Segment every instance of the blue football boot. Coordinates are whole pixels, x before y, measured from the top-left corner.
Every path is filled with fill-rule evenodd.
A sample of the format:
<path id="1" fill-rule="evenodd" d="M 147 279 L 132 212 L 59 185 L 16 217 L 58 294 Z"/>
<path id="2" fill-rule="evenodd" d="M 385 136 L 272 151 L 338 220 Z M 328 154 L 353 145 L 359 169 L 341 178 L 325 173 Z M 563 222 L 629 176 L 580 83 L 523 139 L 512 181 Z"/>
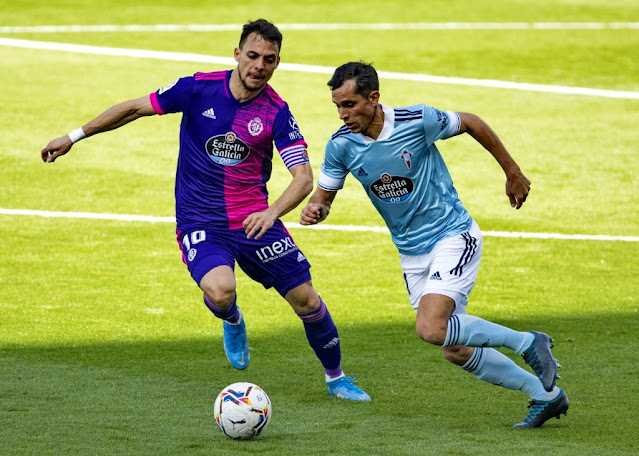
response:
<path id="1" fill-rule="evenodd" d="M 370 396 L 358 387 L 353 384 L 355 381 L 355 376 L 350 376 L 346 377 L 342 377 L 333 381 L 327 382 L 328 392 L 331 395 L 339 398 L 357 401 L 371 401 Z"/>
<path id="2" fill-rule="evenodd" d="M 225 353 L 232 366 L 240 370 L 245 369 L 249 363 L 249 349 L 245 323 L 243 316 L 240 323 L 235 325 L 231 324 L 226 321 L 223 322 L 224 335 L 223 337 Z"/>
<path id="3" fill-rule="evenodd" d="M 564 391 L 559 387 L 560 392 L 557 397 L 550 401 L 537 401 L 531 400 L 529 406 L 529 411 L 523 421 L 513 426 L 512 429 L 528 429 L 541 427 L 548 419 L 555 418 L 559 419 L 561 414 L 566 415 L 569 407 L 569 401 Z"/>
<path id="4" fill-rule="evenodd" d="M 534 331 L 529 331 L 533 334 L 534 339 L 530 346 L 524 351 L 522 355 L 526 363 L 531 366 L 535 373 L 541 381 L 544 388 L 548 392 L 552 391 L 555 386 L 556 380 L 558 378 L 557 371 L 559 365 L 550 350 L 553 339 L 546 334 Z"/>

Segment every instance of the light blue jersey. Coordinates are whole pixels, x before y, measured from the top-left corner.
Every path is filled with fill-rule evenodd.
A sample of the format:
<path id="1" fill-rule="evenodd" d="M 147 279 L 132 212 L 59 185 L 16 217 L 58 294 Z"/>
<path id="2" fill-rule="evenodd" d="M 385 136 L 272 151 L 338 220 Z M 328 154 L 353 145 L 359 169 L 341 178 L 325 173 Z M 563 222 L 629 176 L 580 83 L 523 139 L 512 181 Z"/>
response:
<path id="1" fill-rule="evenodd" d="M 471 227 L 472 219 L 460 201 L 447 168 L 434 142 L 440 139 L 446 139 L 459 133 L 460 121 L 456 112 L 442 111 L 422 104 L 403 108 L 393 108 L 381 105 L 384 112 L 384 126 L 377 141 L 358 133 L 351 133 L 345 125 L 328 140 L 318 186 L 326 191 L 336 191 L 342 188 L 346 177 L 349 172 L 361 183 L 370 199 L 385 221 L 400 253 L 408 255 L 420 255 L 429 252 L 439 240 L 466 232 Z"/>

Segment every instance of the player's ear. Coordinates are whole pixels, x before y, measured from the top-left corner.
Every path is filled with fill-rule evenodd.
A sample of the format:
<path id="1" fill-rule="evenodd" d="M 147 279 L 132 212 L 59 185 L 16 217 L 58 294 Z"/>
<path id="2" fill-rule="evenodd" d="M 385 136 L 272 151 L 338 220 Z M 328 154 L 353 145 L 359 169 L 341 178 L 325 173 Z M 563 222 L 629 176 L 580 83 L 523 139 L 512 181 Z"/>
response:
<path id="1" fill-rule="evenodd" d="M 369 94 L 369 100 L 371 104 L 371 105 L 375 106 L 378 104 L 380 96 L 380 92 L 375 90 Z"/>
<path id="2" fill-rule="evenodd" d="M 234 57 L 236 61 L 237 62 L 239 63 L 241 52 L 242 51 L 238 48 L 235 48 L 234 53 Z"/>
<path id="3" fill-rule="evenodd" d="M 275 67 L 276 69 L 279 65 L 280 61 L 280 57 L 279 54 L 276 61 Z"/>

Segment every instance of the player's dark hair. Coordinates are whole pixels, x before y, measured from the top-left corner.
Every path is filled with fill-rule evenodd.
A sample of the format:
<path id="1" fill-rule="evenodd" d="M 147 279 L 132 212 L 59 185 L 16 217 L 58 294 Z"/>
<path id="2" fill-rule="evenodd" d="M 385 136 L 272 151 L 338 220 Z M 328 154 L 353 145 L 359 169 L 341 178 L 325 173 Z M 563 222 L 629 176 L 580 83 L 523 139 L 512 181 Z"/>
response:
<path id="1" fill-rule="evenodd" d="M 243 25 L 243 29 L 239 43 L 239 48 L 241 49 L 245 41 L 250 34 L 255 32 L 263 38 L 274 43 L 278 46 L 278 50 L 281 51 L 282 39 L 282 35 L 278 28 L 275 25 L 264 19 L 260 19 L 253 21 L 251 21 Z"/>
<path id="2" fill-rule="evenodd" d="M 359 94 L 366 97 L 373 91 L 379 91 L 379 82 L 377 73 L 372 64 L 367 63 L 361 62 L 349 62 L 338 67 L 335 71 L 332 77 L 327 84 L 333 90 L 337 89 L 343 85 L 346 81 L 351 79 L 355 80 L 355 93 Z"/>

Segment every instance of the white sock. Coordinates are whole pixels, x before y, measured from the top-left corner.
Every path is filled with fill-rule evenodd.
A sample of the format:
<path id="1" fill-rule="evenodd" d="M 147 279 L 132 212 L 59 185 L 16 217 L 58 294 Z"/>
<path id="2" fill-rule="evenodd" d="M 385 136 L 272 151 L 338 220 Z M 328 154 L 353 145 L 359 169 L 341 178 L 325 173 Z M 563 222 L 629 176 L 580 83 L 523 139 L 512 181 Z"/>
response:
<path id="1" fill-rule="evenodd" d="M 342 374 L 336 377 L 331 377 L 327 374 L 325 374 L 326 381 L 327 383 L 333 381 L 337 380 L 343 377 L 345 377 L 345 374 L 342 373 Z"/>
<path id="2" fill-rule="evenodd" d="M 555 387 L 551 392 L 546 392 L 539 378 L 523 369 L 509 358 L 495 349 L 489 348 L 475 348 L 473 354 L 469 360 L 462 368 L 483 381 L 514 390 L 519 390 L 529 395 L 533 400 L 540 401 L 548 401 L 554 399 L 559 393 L 559 388 Z"/>
<path id="3" fill-rule="evenodd" d="M 443 346 L 447 346 L 462 345 L 472 347 L 497 347 L 504 346 L 509 348 L 520 354 L 528 348 L 533 341 L 534 337 L 532 333 L 516 331 L 506 327 L 487 321 L 475 316 L 464 314 L 454 314 L 449 320 L 446 338 Z"/>

